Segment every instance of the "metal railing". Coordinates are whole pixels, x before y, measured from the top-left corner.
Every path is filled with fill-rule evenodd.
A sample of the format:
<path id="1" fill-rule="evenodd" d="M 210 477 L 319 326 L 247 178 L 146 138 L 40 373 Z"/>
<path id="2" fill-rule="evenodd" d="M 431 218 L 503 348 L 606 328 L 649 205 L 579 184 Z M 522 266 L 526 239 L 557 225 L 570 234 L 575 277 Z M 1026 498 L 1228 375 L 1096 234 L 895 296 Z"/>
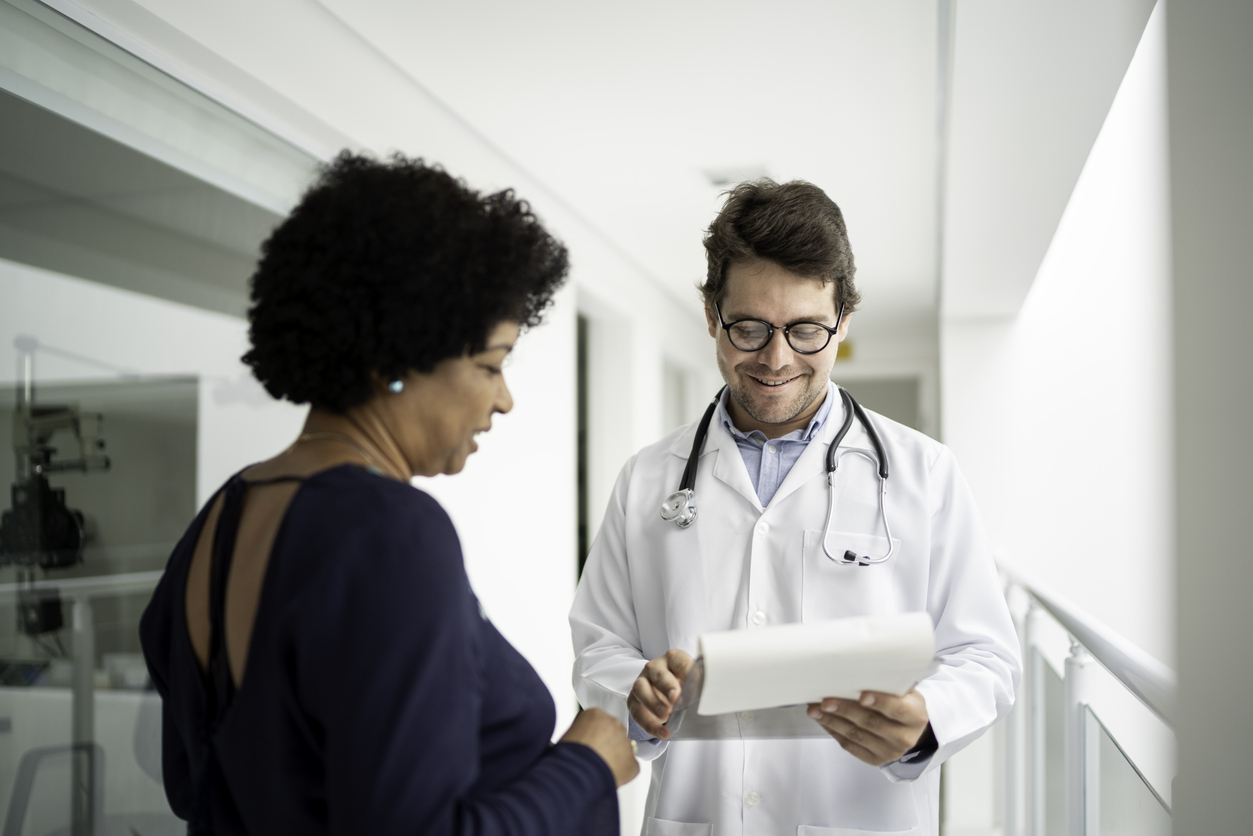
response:
<path id="1" fill-rule="evenodd" d="M 1041 836 L 1062 831 L 1067 836 L 1097 836 L 1101 833 L 1099 763 L 1102 736 L 1108 739 L 1169 816 L 1170 805 L 1123 746 L 1110 733 L 1095 709 L 1097 663 L 1172 731 L 1176 707 L 1176 678 L 1173 670 L 1070 603 L 1001 568 L 1010 589 L 1017 588 L 1027 596 L 1026 613 L 1018 618 L 1026 673 L 1014 712 L 1001 729 L 1005 774 L 1003 808 L 1006 836 Z M 1046 827 L 1047 788 L 1046 783 L 1046 677 L 1050 670 L 1062 677 L 1064 828 Z M 1066 633 L 1071 648 L 1061 671 L 1049 662 L 1043 648 L 1043 619 L 1051 619 Z"/>

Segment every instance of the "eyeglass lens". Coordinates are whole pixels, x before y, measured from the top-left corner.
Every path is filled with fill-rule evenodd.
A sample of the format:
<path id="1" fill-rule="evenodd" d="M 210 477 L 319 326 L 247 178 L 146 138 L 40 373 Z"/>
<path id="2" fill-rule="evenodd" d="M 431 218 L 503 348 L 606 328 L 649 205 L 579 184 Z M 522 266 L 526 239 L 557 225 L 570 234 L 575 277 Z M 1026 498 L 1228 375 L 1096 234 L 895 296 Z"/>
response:
<path id="1" fill-rule="evenodd" d="M 744 351 L 757 351 L 764 347 L 771 337 L 771 327 L 763 322 L 752 320 L 745 320 L 731 324 L 727 330 L 731 342 L 738 349 Z M 800 352 L 811 353 L 819 351 L 826 347 L 832 334 L 826 329 L 816 324 L 806 323 L 796 323 L 785 330 L 785 335 L 792 348 Z"/>

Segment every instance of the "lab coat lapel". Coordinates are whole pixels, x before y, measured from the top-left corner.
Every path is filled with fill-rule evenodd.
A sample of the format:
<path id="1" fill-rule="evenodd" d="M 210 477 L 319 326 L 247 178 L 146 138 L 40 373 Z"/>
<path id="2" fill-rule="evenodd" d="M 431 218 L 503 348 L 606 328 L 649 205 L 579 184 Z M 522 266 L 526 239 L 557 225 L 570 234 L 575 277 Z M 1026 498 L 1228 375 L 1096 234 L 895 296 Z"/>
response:
<path id="1" fill-rule="evenodd" d="M 772 506 L 776 505 L 812 479 L 820 476 L 825 479 L 826 455 L 828 447 L 844 420 L 843 407 L 838 388 L 832 384 L 828 388 L 827 397 L 834 399 L 831 409 L 823 426 L 807 446 L 778 489 L 771 501 Z M 845 439 L 845 444 L 859 426 L 856 422 Z"/>
<path id="2" fill-rule="evenodd" d="M 735 440 L 726 429 L 717 421 L 717 415 L 710 427 L 706 442 L 707 446 L 718 451 L 718 455 L 712 471 L 714 477 L 745 497 L 759 513 L 763 510 Z"/>
<path id="3" fill-rule="evenodd" d="M 753 487 L 741 454 L 734 440 L 726 429 L 719 423 L 716 413 L 710 424 L 701 455 L 696 484 L 697 507 L 700 508 L 701 482 L 708 473 L 742 495 L 760 512 L 762 507 Z M 698 422 L 693 422 L 688 429 L 677 437 L 668 449 L 671 454 L 686 460 L 690 454 Z"/>

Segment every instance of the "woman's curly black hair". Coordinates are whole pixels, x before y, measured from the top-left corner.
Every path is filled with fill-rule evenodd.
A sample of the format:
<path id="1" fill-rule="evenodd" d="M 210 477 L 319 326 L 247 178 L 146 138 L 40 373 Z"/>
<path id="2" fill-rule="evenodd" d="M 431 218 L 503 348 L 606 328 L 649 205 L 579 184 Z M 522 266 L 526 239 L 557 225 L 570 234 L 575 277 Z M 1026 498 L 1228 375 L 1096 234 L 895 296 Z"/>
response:
<path id="1" fill-rule="evenodd" d="M 272 396 L 341 413 L 370 399 L 378 379 L 391 380 L 410 371 L 428 372 L 443 359 L 483 350 L 489 332 L 501 322 L 515 321 L 526 327 L 536 326 L 568 271 L 567 249 L 543 228 L 527 204 L 508 190 L 483 196 L 438 167 L 397 154 L 385 162 L 344 151 L 327 167 L 290 215 L 264 243 L 258 268 L 251 281 L 250 336 L 252 347 L 242 358 Z"/>

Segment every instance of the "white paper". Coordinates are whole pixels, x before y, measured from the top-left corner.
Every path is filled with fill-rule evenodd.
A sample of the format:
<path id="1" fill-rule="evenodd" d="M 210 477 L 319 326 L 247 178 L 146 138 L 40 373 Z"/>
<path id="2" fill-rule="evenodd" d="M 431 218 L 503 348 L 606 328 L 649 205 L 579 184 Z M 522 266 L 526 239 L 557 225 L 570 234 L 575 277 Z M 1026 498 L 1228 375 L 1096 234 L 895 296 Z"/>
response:
<path id="1" fill-rule="evenodd" d="M 696 713 L 704 716 L 750 711 L 817 702 L 826 697 L 856 698 L 867 690 L 903 695 L 926 674 L 934 656 L 934 633 L 930 617 L 924 612 L 886 616 L 849 618 L 814 624 L 792 624 L 748 630 L 735 630 L 701 635 L 699 645 L 704 667 L 704 679 Z"/>

